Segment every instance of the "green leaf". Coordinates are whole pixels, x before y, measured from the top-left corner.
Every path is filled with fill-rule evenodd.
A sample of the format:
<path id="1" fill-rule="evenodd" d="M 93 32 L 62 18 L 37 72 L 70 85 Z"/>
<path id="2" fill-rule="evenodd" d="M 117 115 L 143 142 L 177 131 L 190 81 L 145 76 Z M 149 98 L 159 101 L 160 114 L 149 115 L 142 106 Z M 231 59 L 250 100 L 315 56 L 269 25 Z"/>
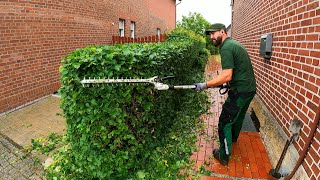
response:
<path id="1" fill-rule="evenodd" d="M 151 103 L 145 103 L 144 106 L 145 111 L 150 111 L 153 104 Z"/>
<path id="2" fill-rule="evenodd" d="M 141 179 L 145 179 L 146 176 L 144 172 L 140 171 L 138 171 L 137 174 L 138 178 Z"/>
<path id="3" fill-rule="evenodd" d="M 79 69 L 80 65 L 80 63 L 73 63 L 73 67 L 76 69 Z"/>
<path id="4" fill-rule="evenodd" d="M 115 65 L 114 68 L 116 71 L 120 71 L 121 65 Z"/>

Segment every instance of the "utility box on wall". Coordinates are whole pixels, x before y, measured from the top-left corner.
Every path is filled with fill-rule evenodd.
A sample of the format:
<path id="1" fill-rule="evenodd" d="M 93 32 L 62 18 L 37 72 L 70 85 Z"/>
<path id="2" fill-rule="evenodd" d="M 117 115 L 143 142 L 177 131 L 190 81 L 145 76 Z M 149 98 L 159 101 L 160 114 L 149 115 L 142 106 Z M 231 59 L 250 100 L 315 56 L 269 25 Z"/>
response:
<path id="1" fill-rule="evenodd" d="M 261 35 L 260 44 L 260 56 L 261 54 L 264 58 L 269 59 L 271 58 L 272 48 L 272 35 L 271 33 L 267 33 L 269 34 Z"/>

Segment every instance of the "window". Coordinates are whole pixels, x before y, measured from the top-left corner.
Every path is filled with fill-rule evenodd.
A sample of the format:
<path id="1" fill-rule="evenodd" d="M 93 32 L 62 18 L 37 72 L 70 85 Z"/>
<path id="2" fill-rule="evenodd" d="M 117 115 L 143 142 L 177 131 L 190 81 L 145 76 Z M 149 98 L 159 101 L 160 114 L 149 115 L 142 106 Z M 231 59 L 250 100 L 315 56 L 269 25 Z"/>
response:
<path id="1" fill-rule="evenodd" d="M 131 21 L 130 28 L 130 37 L 133 38 L 135 37 L 135 22 Z"/>
<path id="2" fill-rule="evenodd" d="M 161 32 L 160 28 L 157 28 L 157 34 L 159 38 L 161 33 Z"/>
<path id="3" fill-rule="evenodd" d="M 119 35 L 120 37 L 124 37 L 125 25 L 125 20 L 123 19 L 119 19 Z"/>

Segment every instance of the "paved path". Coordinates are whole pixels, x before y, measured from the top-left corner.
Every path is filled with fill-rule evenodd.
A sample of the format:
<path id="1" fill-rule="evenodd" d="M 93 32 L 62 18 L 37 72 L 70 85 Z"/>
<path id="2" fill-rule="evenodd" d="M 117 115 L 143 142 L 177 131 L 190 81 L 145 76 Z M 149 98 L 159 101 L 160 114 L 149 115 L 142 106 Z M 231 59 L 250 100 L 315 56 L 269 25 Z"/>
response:
<path id="1" fill-rule="evenodd" d="M 42 179 L 41 176 L 42 171 L 40 166 L 35 166 L 34 164 L 34 160 L 29 157 L 25 157 L 25 153 L 22 152 L 19 146 L 6 137 L 4 135 L 0 134 L 0 180 L 24 180 L 31 179 L 35 180 Z"/>
<path id="2" fill-rule="evenodd" d="M 35 139 L 41 137 L 45 137 L 54 132 L 59 134 L 63 134 L 66 124 L 64 119 L 60 114 L 63 112 L 60 108 L 60 98 L 56 97 L 50 96 L 23 108 L 12 112 L 0 117 L 0 180 L 8 180 L 12 179 L 16 180 L 33 179 L 41 179 L 42 169 L 41 165 L 45 160 L 47 156 L 39 156 L 39 162 L 37 166 L 34 165 L 35 158 L 32 159 L 30 156 L 25 157 L 25 153 L 21 150 L 25 146 L 31 145 L 31 139 Z"/>
<path id="3" fill-rule="evenodd" d="M 60 108 L 60 98 L 51 96 L 41 100 L 33 104 L 0 117 L 0 132 L 8 137 L 21 146 L 31 145 L 31 139 L 35 139 L 39 137 L 43 137 L 47 136 L 53 132 L 60 134 L 64 132 L 66 125 L 64 118 L 60 114 L 63 112 Z"/>

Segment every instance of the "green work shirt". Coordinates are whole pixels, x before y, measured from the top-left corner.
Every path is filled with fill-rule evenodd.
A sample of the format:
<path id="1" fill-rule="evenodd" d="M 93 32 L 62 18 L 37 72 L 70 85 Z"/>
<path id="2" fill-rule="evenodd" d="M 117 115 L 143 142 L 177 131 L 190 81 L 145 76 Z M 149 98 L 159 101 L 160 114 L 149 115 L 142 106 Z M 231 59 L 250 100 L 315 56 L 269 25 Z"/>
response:
<path id="1" fill-rule="evenodd" d="M 251 61 L 247 52 L 243 45 L 229 37 L 224 40 L 224 41 L 221 47 L 220 52 L 221 57 L 222 69 L 233 69 L 233 72 L 232 79 L 229 83 L 231 88 L 235 88 L 240 92 L 251 92 L 256 91 L 256 83 L 252 66 Z"/>

